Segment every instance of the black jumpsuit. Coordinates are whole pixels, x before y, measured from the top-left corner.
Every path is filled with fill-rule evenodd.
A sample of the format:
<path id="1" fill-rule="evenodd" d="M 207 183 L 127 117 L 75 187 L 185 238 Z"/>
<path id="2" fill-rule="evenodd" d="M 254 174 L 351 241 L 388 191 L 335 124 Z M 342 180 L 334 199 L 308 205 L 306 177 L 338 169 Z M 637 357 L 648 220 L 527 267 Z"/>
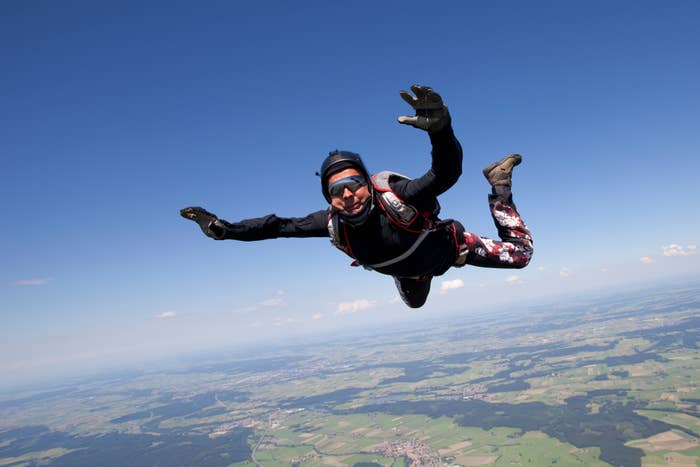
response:
<path id="1" fill-rule="evenodd" d="M 378 272 L 393 276 L 402 298 L 410 307 L 420 307 L 425 301 L 429 291 L 431 278 L 443 274 L 452 266 L 468 264 L 485 267 L 521 268 L 527 265 L 533 252 L 531 234 L 518 214 L 513 203 L 509 187 L 495 187 L 489 197 L 489 204 L 501 241 L 496 241 L 467 232 L 458 221 L 449 221 L 446 226 L 430 234 L 408 258 L 382 268 L 373 268 Z M 397 179 L 389 181 L 390 187 L 399 198 L 421 211 L 430 211 L 437 202 L 437 197 L 453 185 L 462 173 L 462 149 L 453 132 L 449 125 L 441 131 L 429 134 L 432 146 L 432 167 L 421 177 L 411 180 Z M 394 225 L 375 200 L 375 206 L 366 222 L 357 226 L 343 223 L 341 236 L 355 259 L 362 265 L 378 264 L 399 256 L 413 245 L 418 235 Z M 218 238 L 251 241 L 283 237 L 329 237 L 328 222 L 331 212 L 329 207 L 299 218 L 284 218 L 271 214 L 263 217 L 243 220 L 235 223 L 222 222 L 223 234 Z M 379 196 L 375 189 L 374 196 Z"/>

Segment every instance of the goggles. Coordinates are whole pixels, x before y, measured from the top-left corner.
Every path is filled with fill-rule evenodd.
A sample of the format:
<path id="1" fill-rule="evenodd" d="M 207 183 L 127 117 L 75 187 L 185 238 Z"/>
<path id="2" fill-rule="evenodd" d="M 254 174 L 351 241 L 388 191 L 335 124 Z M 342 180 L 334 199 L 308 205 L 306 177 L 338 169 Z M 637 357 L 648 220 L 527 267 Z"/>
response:
<path id="1" fill-rule="evenodd" d="M 367 184 L 365 178 L 360 175 L 354 175 L 337 180 L 328 186 L 328 192 L 331 197 L 341 197 L 343 194 L 346 188 L 354 193 L 359 189 Z"/>

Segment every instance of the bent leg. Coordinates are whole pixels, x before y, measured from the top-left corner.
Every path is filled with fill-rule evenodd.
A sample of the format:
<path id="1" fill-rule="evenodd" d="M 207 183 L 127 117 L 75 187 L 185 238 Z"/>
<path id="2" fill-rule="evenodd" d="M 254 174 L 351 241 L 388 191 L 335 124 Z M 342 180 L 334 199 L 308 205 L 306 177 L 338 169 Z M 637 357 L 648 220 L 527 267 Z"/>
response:
<path id="1" fill-rule="evenodd" d="M 533 252 L 533 245 L 531 233 L 518 213 L 512 199 L 510 187 L 506 186 L 495 186 L 489 197 L 489 204 L 492 216 L 501 241 L 497 241 L 468 232 L 464 232 L 464 244 L 460 246 L 460 254 L 455 265 L 459 267 L 468 264 L 481 267 L 504 268 L 524 268 L 529 262 Z"/>
<path id="2" fill-rule="evenodd" d="M 426 302 L 430 289 L 432 277 L 429 276 L 417 279 L 413 278 L 405 278 L 393 277 L 401 298 L 406 305 L 412 308 L 419 308 Z"/>

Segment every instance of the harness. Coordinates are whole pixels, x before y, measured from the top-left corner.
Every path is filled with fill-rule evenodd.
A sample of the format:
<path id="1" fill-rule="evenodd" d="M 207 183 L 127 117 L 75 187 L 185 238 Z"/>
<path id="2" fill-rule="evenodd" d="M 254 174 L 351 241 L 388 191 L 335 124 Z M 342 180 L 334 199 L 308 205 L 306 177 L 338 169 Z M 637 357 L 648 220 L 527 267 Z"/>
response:
<path id="1" fill-rule="evenodd" d="M 400 229 L 417 235 L 412 245 L 400 255 L 385 261 L 373 264 L 362 264 L 363 268 L 370 269 L 383 268 L 400 262 L 411 256 L 425 239 L 433 232 L 452 224 L 452 221 L 440 221 L 437 217 L 441 207 L 437 201 L 430 211 L 421 211 L 414 206 L 405 202 L 394 193 L 389 183 L 390 178 L 398 178 L 404 180 L 410 180 L 410 178 L 391 171 L 382 171 L 370 177 L 372 185 L 377 194 L 378 204 L 392 223 Z M 328 220 L 328 228 L 330 240 L 333 245 L 354 259 L 353 266 L 360 266 L 350 246 L 347 233 L 347 226 L 341 222 L 337 211 L 331 210 Z"/>

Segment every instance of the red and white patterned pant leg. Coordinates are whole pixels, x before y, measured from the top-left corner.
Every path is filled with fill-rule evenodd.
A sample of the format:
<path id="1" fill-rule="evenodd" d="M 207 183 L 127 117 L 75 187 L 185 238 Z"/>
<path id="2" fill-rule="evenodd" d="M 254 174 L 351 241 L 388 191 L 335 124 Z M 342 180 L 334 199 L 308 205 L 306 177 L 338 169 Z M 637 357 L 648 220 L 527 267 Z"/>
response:
<path id="1" fill-rule="evenodd" d="M 469 232 L 464 233 L 464 244 L 461 248 L 459 263 L 483 267 L 502 268 L 524 268 L 529 262 L 533 252 L 533 245 L 531 233 L 516 210 L 512 201 L 493 195 L 489 197 L 491 212 L 501 241 L 497 241 Z"/>

